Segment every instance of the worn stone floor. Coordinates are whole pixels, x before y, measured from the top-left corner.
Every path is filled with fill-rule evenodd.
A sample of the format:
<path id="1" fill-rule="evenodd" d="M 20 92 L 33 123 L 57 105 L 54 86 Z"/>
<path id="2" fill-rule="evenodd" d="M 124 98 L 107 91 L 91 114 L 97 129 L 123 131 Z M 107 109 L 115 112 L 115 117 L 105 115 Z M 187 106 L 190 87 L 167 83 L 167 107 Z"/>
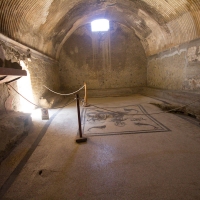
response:
<path id="1" fill-rule="evenodd" d="M 99 135 L 91 134 L 87 134 L 88 138 L 87 143 L 77 144 L 75 141 L 78 128 L 76 106 L 75 102 L 68 106 L 60 110 L 50 110 L 50 121 L 41 121 L 38 111 L 35 111 L 32 116 L 33 120 L 33 125 L 32 129 L 28 135 L 10 154 L 1 164 L 0 169 L 0 199 L 9 200 L 13 199 L 18 200 L 28 199 L 31 200 L 62 199 L 77 200 L 81 199 L 94 200 L 130 200 L 196 200 L 200 198 L 200 126 L 180 117 L 170 113 L 166 113 L 154 114 L 152 120 L 142 119 L 149 123 L 139 123 L 138 120 L 148 115 L 140 115 L 136 118 L 132 118 L 132 113 L 127 117 L 122 116 L 121 120 L 121 124 L 113 120 L 120 119 L 110 111 L 113 107 L 125 107 L 127 112 L 133 112 L 133 108 L 127 109 L 126 105 L 140 105 L 149 113 L 154 113 L 163 112 L 158 108 L 150 103 L 159 103 L 159 100 L 139 95 L 133 95 L 128 97 L 104 98 L 89 99 L 89 103 L 99 107 L 96 112 L 102 112 L 101 108 L 107 108 L 106 115 L 100 115 L 100 123 L 107 128 L 100 130 L 104 133 Z M 125 123 L 129 123 L 128 132 L 124 131 Z M 96 119 L 93 114 L 93 118 L 88 120 L 96 123 Z M 132 122 L 133 134 L 129 129 Z M 165 128 L 159 131 L 157 125 Z M 109 130 L 107 129 L 108 125 L 104 123 L 110 123 Z M 88 128 L 87 131 L 96 132 Z M 106 130 L 111 134 L 107 134 Z"/>

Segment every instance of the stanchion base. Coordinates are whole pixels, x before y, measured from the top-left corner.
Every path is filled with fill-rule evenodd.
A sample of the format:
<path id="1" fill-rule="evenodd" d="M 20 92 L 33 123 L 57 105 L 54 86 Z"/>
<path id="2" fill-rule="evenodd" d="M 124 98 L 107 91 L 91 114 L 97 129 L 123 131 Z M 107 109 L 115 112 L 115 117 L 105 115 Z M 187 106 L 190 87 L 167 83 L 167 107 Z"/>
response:
<path id="1" fill-rule="evenodd" d="M 89 107 L 90 105 L 91 104 L 83 103 L 82 106 L 85 107 Z"/>
<path id="2" fill-rule="evenodd" d="M 80 138 L 80 137 L 76 139 L 76 143 L 80 143 L 87 142 L 87 138 L 85 137 Z"/>

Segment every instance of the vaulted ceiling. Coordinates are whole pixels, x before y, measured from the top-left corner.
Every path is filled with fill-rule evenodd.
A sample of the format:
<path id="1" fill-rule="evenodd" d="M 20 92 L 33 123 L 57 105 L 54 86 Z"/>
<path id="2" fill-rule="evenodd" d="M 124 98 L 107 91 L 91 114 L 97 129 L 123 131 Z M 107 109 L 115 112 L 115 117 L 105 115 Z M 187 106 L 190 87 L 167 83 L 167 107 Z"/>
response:
<path id="1" fill-rule="evenodd" d="M 200 0 L 0 0 L 0 32 L 5 35 L 29 47 L 39 51 L 54 58 L 59 58 L 59 54 L 62 46 L 69 37 L 77 28 L 90 22 L 94 19 L 103 17 L 109 19 L 115 23 L 119 23 L 132 29 L 140 39 L 146 52 L 147 56 L 160 52 L 180 44 L 196 39 L 200 37 Z"/>

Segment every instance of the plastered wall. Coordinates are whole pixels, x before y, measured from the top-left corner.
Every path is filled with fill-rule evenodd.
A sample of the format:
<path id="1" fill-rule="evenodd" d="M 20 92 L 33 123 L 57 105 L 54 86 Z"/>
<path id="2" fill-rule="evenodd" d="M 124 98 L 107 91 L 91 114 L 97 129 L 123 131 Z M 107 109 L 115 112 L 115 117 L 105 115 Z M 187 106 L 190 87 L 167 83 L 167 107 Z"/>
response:
<path id="1" fill-rule="evenodd" d="M 84 26 L 76 30 L 74 34 L 70 37 L 64 45 L 61 54 L 59 62 L 59 70 L 62 88 L 73 89 L 79 88 L 85 82 L 87 83 L 88 89 L 97 89 L 133 87 L 136 86 L 146 86 L 146 73 L 147 61 L 143 47 L 139 40 L 136 36 L 133 31 L 125 27 L 115 24 L 110 32 L 104 34 L 98 33 L 92 33 L 89 26 Z"/>
<path id="2" fill-rule="evenodd" d="M 183 44 L 177 47 L 172 49 L 153 56 L 149 58 L 148 62 L 147 73 L 147 86 L 156 88 L 165 89 L 177 90 L 192 91 L 200 91 L 200 40 L 195 40 L 188 43 Z"/>

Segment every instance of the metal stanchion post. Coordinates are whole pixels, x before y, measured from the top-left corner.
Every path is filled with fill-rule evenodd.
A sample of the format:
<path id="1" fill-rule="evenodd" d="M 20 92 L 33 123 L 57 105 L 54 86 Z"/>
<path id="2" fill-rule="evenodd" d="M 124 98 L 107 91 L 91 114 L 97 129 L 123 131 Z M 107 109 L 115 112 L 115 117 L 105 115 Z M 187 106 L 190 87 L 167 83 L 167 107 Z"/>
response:
<path id="1" fill-rule="evenodd" d="M 87 102 L 87 86 L 85 82 L 84 85 L 85 93 L 83 105 L 84 107 L 88 107 L 89 106 Z"/>
<path id="2" fill-rule="evenodd" d="M 78 121 L 79 129 L 79 135 L 76 140 L 77 144 L 78 143 L 86 142 L 87 140 L 87 138 L 82 136 L 82 131 L 81 122 L 80 111 L 79 98 L 79 94 L 76 94 L 77 106 Z"/>

